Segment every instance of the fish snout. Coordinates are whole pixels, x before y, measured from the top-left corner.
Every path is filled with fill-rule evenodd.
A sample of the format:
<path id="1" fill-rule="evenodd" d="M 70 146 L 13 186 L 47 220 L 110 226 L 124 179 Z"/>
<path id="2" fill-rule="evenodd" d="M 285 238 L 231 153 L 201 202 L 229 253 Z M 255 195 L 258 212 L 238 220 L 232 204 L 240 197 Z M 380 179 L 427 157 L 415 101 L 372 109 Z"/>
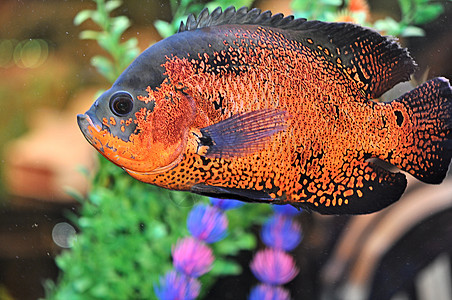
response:
<path id="1" fill-rule="evenodd" d="M 87 140 L 88 142 L 92 144 L 92 135 L 89 129 L 90 125 L 93 129 L 97 129 L 96 128 L 90 119 L 86 114 L 78 114 L 77 117 L 77 122 L 79 127 L 82 132 L 82 133 Z"/>
<path id="2" fill-rule="evenodd" d="M 90 126 L 91 126 L 97 131 L 99 131 L 105 129 L 103 125 L 96 116 L 90 109 L 84 114 L 78 114 L 77 117 L 77 121 L 80 128 L 83 132 L 84 127 L 86 129 Z"/>
<path id="3" fill-rule="evenodd" d="M 93 134 L 102 130 L 103 130 L 107 129 L 109 133 L 109 128 L 103 128 L 105 127 L 96 117 L 91 114 L 90 115 L 90 111 L 88 111 L 84 114 L 78 114 L 77 117 L 77 122 L 80 129 L 85 137 L 88 141 L 88 142 L 92 143 Z"/>

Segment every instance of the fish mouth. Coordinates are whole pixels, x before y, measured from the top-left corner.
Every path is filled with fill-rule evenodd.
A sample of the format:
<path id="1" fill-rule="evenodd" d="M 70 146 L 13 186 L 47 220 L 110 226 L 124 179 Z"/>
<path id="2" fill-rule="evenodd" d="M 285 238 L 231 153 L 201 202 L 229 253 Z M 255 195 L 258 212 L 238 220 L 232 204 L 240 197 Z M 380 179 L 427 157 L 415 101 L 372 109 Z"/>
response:
<path id="1" fill-rule="evenodd" d="M 92 115 L 93 114 L 89 111 L 88 111 L 84 114 L 78 114 L 77 117 L 77 122 L 80 129 L 85 137 L 89 143 L 93 145 L 93 131 L 97 132 L 98 133 L 102 130 L 106 130 L 109 134 L 110 132 L 110 128 L 99 121 L 96 116 Z"/>

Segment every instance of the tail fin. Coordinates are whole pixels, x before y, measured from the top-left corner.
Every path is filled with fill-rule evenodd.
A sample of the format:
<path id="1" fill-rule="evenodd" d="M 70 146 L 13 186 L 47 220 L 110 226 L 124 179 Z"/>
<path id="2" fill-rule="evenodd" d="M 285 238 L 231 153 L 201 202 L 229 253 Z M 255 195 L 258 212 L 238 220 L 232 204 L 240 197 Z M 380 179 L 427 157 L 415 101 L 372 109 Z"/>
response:
<path id="1" fill-rule="evenodd" d="M 408 172 L 423 182 L 435 184 L 441 183 L 447 173 L 452 156 L 452 90 L 448 80 L 445 78 L 440 77 L 430 80 L 394 101 L 403 103 L 411 117 L 414 139 L 413 145 L 404 151 L 404 157 L 393 157 L 390 162 Z"/>

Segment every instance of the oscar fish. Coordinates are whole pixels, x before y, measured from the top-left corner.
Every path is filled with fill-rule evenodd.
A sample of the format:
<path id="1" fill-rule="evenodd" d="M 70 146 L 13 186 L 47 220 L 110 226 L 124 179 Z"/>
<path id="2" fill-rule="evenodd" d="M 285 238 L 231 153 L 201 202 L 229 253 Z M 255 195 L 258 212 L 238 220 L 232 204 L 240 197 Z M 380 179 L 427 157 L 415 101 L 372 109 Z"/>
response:
<path id="1" fill-rule="evenodd" d="M 172 190 L 188 191 L 214 197 L 292 205 L 324 214 L 361 214 L 375 212 L 398 200 L 405 190 L 407 181 L 404 173 L 391 171 L 374 162 L 373 158 L 385 161 L 426 183 L 439 184 L 446 176 L 452 156 L 452 94 L 449 81 L 441 77 L 431 79 L 391 102 L 375 101 L 385 92 L 400 82 L 408 80 L 417 67 L 408 52 L 392 38 L 382 36 L 374 30 L 349 23 L 328 23 L 252 9 L 231 7 L 226 9 L 203 10 L 197 18 L 191 14 L 177 33 L 152 45 L 134 60 L 107 91 L 100 96 L 86 113 L 78 116 L 78 124 L 87 140 L 104 156 L 138 180 Z"/>

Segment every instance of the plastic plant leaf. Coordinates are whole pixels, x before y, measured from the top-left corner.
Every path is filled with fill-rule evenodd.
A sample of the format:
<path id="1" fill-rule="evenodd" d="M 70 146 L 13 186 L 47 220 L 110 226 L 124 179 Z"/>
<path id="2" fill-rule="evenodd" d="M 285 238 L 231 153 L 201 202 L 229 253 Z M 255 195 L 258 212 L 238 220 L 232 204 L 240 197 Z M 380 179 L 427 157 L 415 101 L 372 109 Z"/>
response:
<path id="1" fill-rule="evenodd" d="M 441 4 L 437 3 L 432 3 L 434 4 L 423 5 L 417 10 L 414 16 L 414 23 L 417 24 L 422 24 L 427 23 L 437 18 L 444 10 L 443 6 Z"/>
<path id="2" fill-rule="evenodd" d="M 243 232 L 238 238 L 236 241 L 236 246 L 241 248 L 242 249 L 250 250 L 255 248 L 256 246 L 256 239 L 254 235 L 250 233 Z"/>
<path id="3" fill-rule="evenodd" d="M 73 20 L 74 25 L 78 26 L 87 20 L 87 19 L 92 18 L 93 12 L 92 10 L 82 10 L 75 16 L 74 21 Z"/>
<path id="4" fill-rule="evenodd" d="M 116 0 L 111 0 L 105 3 L 105 9 L 109 12 L 111 12 L 122 5 L 122 1 Z"/>
<path id="5" fill-rule="evenodd" d="M 303 11 L 307 11 L 309 7 L 309 1 L 303 0 L 293 0 L 291 3 L 291 7 L 293 11 L 301 12 Z"/>
<path id="6" fill-rule="evenodd" d="M 213 245 L 215 252 L 221 255 L 236 255 L 239 251 L 244 250 L 250 250 L 256 248 L 256 238 L 253 234 L 242 232 L 233 238 L 235 239 L 229 237 L 222 241 L 218 242 Z"/>
<path id="7" fill-rule="evenodd" d="M 119 38 L 126 29 L 131 26 L 129 19 L 126 17 L 124 16 L 120 16 L 115 18 L 112 20 L 112 26 L 111 30 L 113 35 L 118 38 Z"/>
<path id="8" fill-rule="evenodd" d="M 138 51 L 138 49 L 134 49 L 138 44 L 138 40 L 135 38 L 130 38 L 130 39 L 126 41 L 122 44 L 126 49 L 136 51 L 134 50 Z M 124 53 L 127 54 L 129 53 Z"/>
<path id="9" fill-rule="evenodd" d="M 114 40 L 111 35 L 103 33 L 102 33 L 98 36 L 97 40 L 98 44 L 104 49 L 109 52 L 114 56 L 118 50 L 118 48 L 117 41 Z"/>
<path id="10" fill-rule="evenodd" d="M 253 2 L 253 0 L 217 0 L 209 3 L 208 4 L 209 9 L 218 7 L 219 5 L 223 9 L 227 8 L 229 6 L 233 6 L 237 8 L 245 6 L 248 7 L 250 7 Z"/>
<path id="11" fill-rule="evenodd" d="M 101 34 L 101 33 L 96 31 L 90 30 L 85 30 L 81 32 L 80 33 L 79 38 L 81 39 L 85 39 L 94 40 L 98 39 Z"/>
<path id="12" fill-rule="evenodd" d="M 210 272 L 213 275 L 219 275 L 223 276 L 232 275 L 237 275 L 241 274 L 242 270 L 241 266 L 235 262 L 234 261 L 225 259 L 217 258 L 214 263 L 212 268 Z"/>
<path id="13" fill-rule="evenodd" d="M 403 16 L 409 15 L 413 8 L 412 0 L 398 0 L 398 1 L 402 15 Z"/>
<path id="14" fill-rule="evenodd" d="M 167 234 L 168 236 L 168 231 L 164 223 L 158 222 L 159 221 L 155 221 L 149 226 L 148 227 L 148 235 L 147 237 L 151 240 L 157 240 L 161 238 L 164 238 Z"/>
<path id="15" fill-rule="evenodd" d="M 135 49 L 131 49 L 133 50 L 128 50 L 126 54 L 124 55 L 124 59 L 125 60 L 121 61 L 121 65 L 125 68 L 126 67 L 131 63 L 133 59 L 137 57 L 139 53 L 139 50 Z"/>
<path id="16" fill-rule="evenodd" d="M 180 2 L 180 6 L 185 7 L 189 6 L 191 3 L 192 2 L 194 1 L 191 0 L 181 0 Z"/>
<path id="17" fill-rule="evenodd" d="M 171 24 L 165 21 L 161 20 L 156 20 L 154 23 L 154 25 L 161 37 L 164 38 L 171 36 L 174 32 L 173 28 Z"/>
<path id="18" fill-rule="evenodd" d="M 67 194 L 77 201 L 77 202 L 81 203 L 85 200 L 83 195 L 77 190 L 74 188 L 70 186 L 67 186 L 63 187 L 66 194 Z"/>
<path id="19" fill-rule="evenodd" d="M 319 2 L 326 5 L 329 5 L 337 7 L 342 5 L 342 0 L 320 0 Z"/>
<path id="20" fill-rule="evenodd" d="M 406 37 L 418 37 L 425 36 L 425 32 L 422 28 L 414 26 L 408 26 L 402 29 L 401 36 Z"/>
<path id="21" fill-rule="evenodd" d="M 85 292 L 92 284 L 92 280 L 91 282 L 90 278 L 80 278 L 76 280 L 73 283 L 74 290 L 75 290 L 80 293 L 81 293 Z"/>
<path id="22" fill-rule="evenodd" d="M 102 14 L 101 14 L 99 10 L 93 10 L 92 13 L 91 18 L 93 21 L 104 29 L 105 29 L 108 21 L 108 15 L 106 16 Z"/>
<path id="23" fill-rule="evenodd" d="M 395 36 L 399 34 L 400 32 L 400 24 L 396 21 L 389 17 L 384 18 L 386 19 L 381 20 L 377 20 L 374 24 L 374 28 L 383 33 L 386 35 L 391 35 Z"/>

